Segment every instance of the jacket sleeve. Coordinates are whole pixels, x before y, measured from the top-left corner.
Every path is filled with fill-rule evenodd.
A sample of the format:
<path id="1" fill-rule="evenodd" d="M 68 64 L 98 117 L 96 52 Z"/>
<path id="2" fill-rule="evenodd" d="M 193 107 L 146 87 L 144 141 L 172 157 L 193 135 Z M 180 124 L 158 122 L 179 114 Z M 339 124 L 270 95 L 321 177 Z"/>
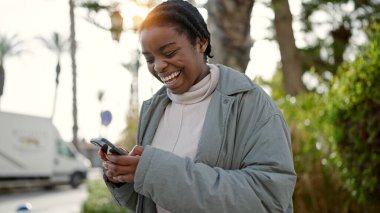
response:
<path id="1" fill-rule="evenodd" d="M 120 206 L 125 207 L 135 212 L 136 212 L 137 200 L 137 194 L 134 190 L 133 183 L 125 183 L 119 186 L 116 185 L 108 181 L 106 177 L 104 175 L 103 178 L 106 185 L 114 199 Z"/>
<path id="2" fill-rule="evenodd" d="M 245 141 L 241 159 L 241 169 L 227 170 L 216 167 L 211 167 L 202 163 L 195 163 L 188 158 L 182 158 L 176 155 L 150 146 L 146 146 L 137 168 L 134 187 L 137 192 L 152 199 L 155 203 L 172 212 L 287 212 L 291 211 L 291 201 L 296 179 L 292 161 L 289 136 L 285 122 L 280 114 L 274 114 L 266 117 L 261 123 L 255 125 L 255 130 L 251 131 L 244 130 L 244 136 L 239 138 Z M 248 122 L 248 115 L 244 119 Z"/>

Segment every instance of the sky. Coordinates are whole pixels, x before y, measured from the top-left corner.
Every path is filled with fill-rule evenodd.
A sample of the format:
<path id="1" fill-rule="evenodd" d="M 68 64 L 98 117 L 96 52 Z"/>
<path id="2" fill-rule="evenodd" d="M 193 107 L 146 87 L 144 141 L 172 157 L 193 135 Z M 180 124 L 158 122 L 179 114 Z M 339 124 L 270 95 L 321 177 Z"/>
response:
<path id="1" fill-rule="evenodd" d="M 69 35 L 69 13 L 68 0 L 0 0 L 0 34 L 12 35 L 17 34 L 20 40 L 26 41 L 23 46 L 26 51 L 19 57 L 12 57 L 5 61 L 6 80 L 3 95 L 1 99 L 1 111 L 11 112 L 46 117 L 50 117 L 52 113 L 55 84 L 55 74 L 56 56 L 37 40 L 36 37 L 49 37 L 55 31 L 67 36 Z M 131 80 L 131 76 L 121 64 L 130 61 L 130 57 L 138 47 L 138 37 L 130 32 L 124 32 L 119 43 L 112 41 L 110 32 L 105 31 L 91 24 L 83 18 L 88 14 L 84 9 L 76 8 L 76 36 L 78 44 L 77 57 L 77 90 L 79 138 L 88 141 L 94 137 L 103 136 L 114 142 L 121 138 L 121 133 L 126 125 L 125 117 L 128 111 L 129 93 Z M 269 18 L 273 17 L 273 12 L 257 2 L 253 9 L 251 24 L 252 28 L 251 35 L 255 42 L 251 50 L 251 60 L 248 66 L 246 74 L 252 79 L 260 75 L 267 80 L 271 78 L 280 59 L 277 43 L 265 39 L 268 34 L 267 28 L 270 24 Z M 70 54 L 64 53 L 61 62 L 60 84 L 57 93 L 57 103 L 53 122 L 65 141 L 72 141 L 72 79 Z M 139 94 L 140 102 L 149 98 L 161 85 L 158 81 L 151 76 L 144 64 L 139 71 Z M 112 121 L 107 127 L 101 126 L 100 114 L 101 110 L 109 110 L 112 114 Z M 127 0 L 124 0 L 122 11 L 123 18 L 127 21 L 132 14 Z M 104 14 L 99 14 L 96 20 L 105 25 L 109 24 L 109 18 Z M 98 91 L 104 91 L 105 95 L 101 103 L 98 99 Z M 207 12 L 203 8 L 202 15 Z"/>

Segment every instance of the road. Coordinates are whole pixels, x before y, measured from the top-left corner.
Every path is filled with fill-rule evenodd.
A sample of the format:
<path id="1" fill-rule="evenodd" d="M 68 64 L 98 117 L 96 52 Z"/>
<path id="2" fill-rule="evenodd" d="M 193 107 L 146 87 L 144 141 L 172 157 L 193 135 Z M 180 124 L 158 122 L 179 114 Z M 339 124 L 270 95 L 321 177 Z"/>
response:
<path id="1" fill-rule="evenodd" d="M 86 199 L 88 195 L 85 184 L 83 184 L 76 189 L 73 189 L 69 186 L 59 186 L 51 190 L 35 189 L 23 190 L 19 190 L 11 192 L 4 194 L 5 193 L 0 194 L 0 213 L 13 213 L 17 212 L 18 207 L 27 203 L 31 204 L 32 208 L 32 213 L 79 213 L 81 209 L 82 204 Z M 92 170 L 89 175 L 89 179 L 97 178 L 100 174 L 98 170 Z"/>

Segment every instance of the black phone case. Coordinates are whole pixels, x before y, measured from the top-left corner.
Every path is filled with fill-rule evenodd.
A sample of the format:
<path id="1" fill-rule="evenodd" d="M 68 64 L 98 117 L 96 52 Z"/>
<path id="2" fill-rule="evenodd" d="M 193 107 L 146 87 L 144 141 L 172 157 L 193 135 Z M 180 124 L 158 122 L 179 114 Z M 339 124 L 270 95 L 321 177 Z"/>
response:
<path id="1" fill-rule="evenodd" d="M 94 138 L 90 140 L 91 143 L 101 148 L 102 149 L 104 149 L 104 145 L 107 145 L 108 147 L 108 151 L 111 153 L 121 155 L 125 155 L 126 153 L 121 149 L 117 147 L 109 141 L 107 139 L 103 138 Z M 103 150 L 101 151 L 105 152 L 105 150 Z M 108 153 L 107 151 L 106 153 Z"/>

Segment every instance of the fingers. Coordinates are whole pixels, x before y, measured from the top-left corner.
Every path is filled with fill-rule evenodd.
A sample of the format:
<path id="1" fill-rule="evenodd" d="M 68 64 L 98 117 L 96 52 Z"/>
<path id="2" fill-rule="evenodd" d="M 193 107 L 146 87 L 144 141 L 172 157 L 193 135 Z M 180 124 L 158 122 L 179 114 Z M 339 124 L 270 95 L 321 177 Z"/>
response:
<path id="1" fill-rule="evenodd" d="M 126 154 L 127 156 L 129 153 L 130 152 L 126 149 L 122 147 L 118 147 L 123 150 Z"/>
<path id="2" fill-rule="evenodd" d="M 140 157 L 141 156 L 123 156 L 107 155 L 108 161 L 103 162 L 104 172 L 108 179 L 114 182 L 127 182 L 131 183 L 134 182 L 134 178 L 136 170 Z"/>
<path id="3" fill-rule="evenodd" d="M 108 150 L 108 146 L 109 145 L 105 144 L 101 147 L 101 151 L 106 154 L 108 153 L 107 150 Z"/>
<path id="4" fill-rule="evenodd" d="M 144 148 L 145 147 L 141 146 L 135 145 L 137 146 L 134 146 L 132 150 L 129 154 L 131 156 L 137 156 L 135 155 L 141 156 L 144 150 Z"/>
<path id="5" fill-rule="evenodd" d="M 111 171 L 108 170 L 104 172 L 106 176 L 111 182 L 118 183 L 124 182 L 133 183 L 134 181 L 135 173 L 130 173 L 126 174 L 118 175 L 115 176 Z"/>
<path id="6" fill-rule="evenodd" d="M 117 165 L 124 166 L 137 165 L 138 161 L 140 157 L 141 156 L 121 155 L 106 155 L 107 160 Z"/>
<path id="7" fill-rule="evenodd" d="M 140 157 L 145 149 L 141 146 L 136 146 L 126 155 L 119 155 L 107 154 L 103 149 L 99 150 L 99 156 L 104 160 L 103 164 L 104 172 L 105 176 L 112 182 L 118 183 L 123 182 L 133 183 L 137 166 L 139 162 Z"/>
<path id="8" fill-rule="evenodd" d="M 98 152 L 98 154 L 103 161 L 104 173 L 108 180 L 115 183 L 119 183 L 124 182 L 133 183 L 137 166 L 141 155 L 142 155 L 144 148 L 141 146 L 135 146 L 130 153 L 124 149 L 123 149 L 128 155 L 121 155 L 107 154 L 108 145 L 104 145 Z"/>
<path id="9" fill-rule="evenodd" d="M 118 183 L 123 182 L 133 183 L 134 182 L 135 172 L 131 172 L 126 174 L 116 175 L 110 170 L 105 170 L 104 175 L 112 182 Z"/>
<path id="10" fill-rule="evenodd" d="M 115 162 L 114 162 L 111 160 L 103 162 L 103 165 L 105 169 L 110 170 L 113 172 L 113 175 L 118 175 L 127 173 L 135 171 L 140 158 L 140 156 L 126 156 L 122 158 L 127 158 L 125 159 L 119 160 Z M 118 162 L 122 162 L 122 164 L 120 163 L 115 163 Z"/>
<path id="11" fill-rule="evenodd" d="M 122 182 L 133 183 L 134 181 L 134 174 L 126 174 L 128 175 L 123 175 L 115 177 L 115 178 L 117 181 Z"/>
<path id="12" fill-rule="evenodd" d="M 129 183 L 133 183 L 134 181 L 134 175 L 130 174 L 126 175 L 124 175 L 113 177 L 107 177 L 109 181 L 116 183 L 125 183 L 125 182 Z"/>
<path id="13" fill-rule="evenodd" d="M 108 160 L 106 156 L 106 153 L 102 150 L 104 149 L 99 149 L 98 152 L 99 157 L 104 161 L 107 161 Z"/>
<path id="14" fill-rule="evenodd" d="M 108 145 L 106 144 L 104 144 L 98 152 L 99 157 L 104 161 L 107 161 L 108 159 L 108 157 L 107 156 L 111 154 L 108 151 Z M 125 152 L 128 156 L 128 151 L 123 148 L 119 147 Z M 112 155 L 112 152 L 111 153 Z"/>
<path id="15" fill-rule="evenodd" d="M 122 182 L 117 179 L 111 176 L 109 178 L 106 174 L 108 180 L 111 182 L 115 183 L 119 183 Z"/>

